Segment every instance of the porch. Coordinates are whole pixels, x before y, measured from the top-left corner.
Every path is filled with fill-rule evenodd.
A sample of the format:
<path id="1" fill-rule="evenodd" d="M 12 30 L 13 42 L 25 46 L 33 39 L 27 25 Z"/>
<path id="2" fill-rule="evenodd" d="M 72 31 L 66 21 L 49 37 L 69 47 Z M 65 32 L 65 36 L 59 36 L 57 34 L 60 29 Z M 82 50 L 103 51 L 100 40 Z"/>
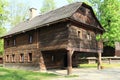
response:
<path id="1" fill-rule="evenodd" d="M 97 55 L 97 53 L 83 52 L 68 50 L 60 49 L 62 50 L 54 50 L 46 51 L 42 51 L 42 54 L 44 65 L 45 66 L 40 68 L 42 69 L 43 68 L 47 70 L 52 69 L 67 69 L 67 73 L 68 75 L 72 73 L 72 68 L 78 67 L 78 64 L 82 63 L 81 59 L 79 58 L 82 57 L 97 57 L 98 59 L 98 69 L 100 69 L 101 63 L 101 54 L 100 51 Z"/>

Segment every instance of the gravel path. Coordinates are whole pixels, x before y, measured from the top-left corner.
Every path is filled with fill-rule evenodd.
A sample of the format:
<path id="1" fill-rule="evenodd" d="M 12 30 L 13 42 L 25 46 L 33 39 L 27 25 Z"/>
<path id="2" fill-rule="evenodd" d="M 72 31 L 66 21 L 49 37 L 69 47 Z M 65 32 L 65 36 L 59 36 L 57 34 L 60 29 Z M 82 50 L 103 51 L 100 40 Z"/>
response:
<path id="1" fill-rule="evenodd" d="M 61 75 L 61 76 L 55 79 L 52 79 L 54 80 L 58 79 L 56 80 L 120 80 L 120 68 L 112 68 L 99 70 L 95 69 L 89 69 L 91 68 L 87 69 L 73 69 L 73 74 L 71 75 L 76 75 L 79 77 L 66 77 L 68 78 L 65 77 L 66 73 L 66 70 L 53 70 L 49 72 L 55 73 L 59 75 Z"/>

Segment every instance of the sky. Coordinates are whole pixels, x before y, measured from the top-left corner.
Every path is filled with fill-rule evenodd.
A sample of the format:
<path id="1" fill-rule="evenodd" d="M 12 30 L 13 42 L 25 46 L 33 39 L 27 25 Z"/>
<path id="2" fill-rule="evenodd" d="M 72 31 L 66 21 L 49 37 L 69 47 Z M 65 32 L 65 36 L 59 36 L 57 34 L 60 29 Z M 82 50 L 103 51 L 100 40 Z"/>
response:
<path id="1" fill-rule="evenodd" d="M 20 2 L 21 4 L 21 2 L 29 5 L 31 9 L 32 8 L 36 8 L 38 13 L 40 13 L 40 8 L 42 7 L 44 0 L 8 0 L 8 1 L 13 3 L 14 4 L 13 2 L 16 1 L 19 3 Z M 58 8 L 68 4 L 66 0 L 54 0 L 56 4 L 57 9 Z M 6 24 L 5 26 L 7 29 L 9 31 L 11 27 L 10 24 Z"/>
<path id="2" fill-rule="evenodd" d="M 39 10 L 42 6 L 42 4 L 44 0 L 29 0 L 30 4 L 30 7 L 37 8 Z M 55 0 L 56 6 L 58 8 L 62 6 L 67 5 L 67 1 L 65 0 Z"/>
<path id="3" fill-rule="evenodd" d="M 30 6 L 30 8 L 36 8 L 39 14 L 40 12 L 40 8 L 42 7 L 44 0 L 20 0 L 20 2 L 28 3 Z M 58 8 L 68 4 L 66 0 L 54 0 L 56 4 L 57 9 Z M 12 0 L 10 0 L 10 1 L 11 1 Z"/>

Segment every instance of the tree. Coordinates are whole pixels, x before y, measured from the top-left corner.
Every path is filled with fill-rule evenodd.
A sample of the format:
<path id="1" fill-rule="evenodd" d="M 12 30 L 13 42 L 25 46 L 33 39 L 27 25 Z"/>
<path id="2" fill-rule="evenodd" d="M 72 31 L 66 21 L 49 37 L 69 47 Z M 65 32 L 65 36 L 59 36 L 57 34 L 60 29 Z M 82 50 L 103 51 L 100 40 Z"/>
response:
<path id="1" fill-rule="evenodd" d="M 4 8 L 8 5 L 6 1 L 7 0 L 0 0 L 0 28 L 7 19 L 7 13 L 8 13 L 6 9 Z"/>
<path id="2" fill-rule="evenodd" d="M 44 0 L 42 8 L 40 9 L 41 13 L 44 13 L 52 10 L 56 8 L 56 6 L 54 0 Z"/>
<path id="3" fill-rule="evenodd" d="M 8 5 L 9 11 L 9 15 L 10 25 L 13 27 L 17 24 L 21 22 L 22 22 L 27 19 L 29 14 L 28 15 L 29 7 L 29 2 L 28 4 L 26 0 L 26 2 L 22 1 L 15 0 L 11 0 L 9 3 L 9 7 Z"/>
<path id="4" fill-rule="evenodd" d="M 3 39 L 0 39 L 0 55 L 2 55 L 4 50 L 4 43 Z M 0 36 L 2 36 L 6 31 L 6 29 L 4 27 L 0 27 Z"/>
<path id="5" fill-rule="evenodd" d="M 0 36 L 2 36 L 6 31 L 7 30 L 3 27 L 5 22 L 6 22 L 7 18 L 7 12 L 9 11 L 6 10 L 7 2 L 4 0 L 0 0 Z M 4 50 L 3 47 L 4 49 L 3 44 L 3 39 L 0 39 L 0 54 L 1 56 Z"/>
<path id="6" fill-rule="evenodd" d="M 105 29 L 106 31 L 103 35 L 102 37 L 104 41 L 106 46 L 110 46 L 114 47 L 114 43 L 117 41 L 120 41 L 120 1 L 118 0 L 106 0 L 102 1 L 102 2 L 99 9 L 100 15 L 100 21 L 102 25 Z"/>
<path id="7" fill-rule="evenodd" d="M 93 8 L 96 15 L 99 20 L 100 18 L 100 10 L 99 12 L 101 5 L 101 4 L 103 0 L 88 0 L 89 3 L 92 7 Z"/>

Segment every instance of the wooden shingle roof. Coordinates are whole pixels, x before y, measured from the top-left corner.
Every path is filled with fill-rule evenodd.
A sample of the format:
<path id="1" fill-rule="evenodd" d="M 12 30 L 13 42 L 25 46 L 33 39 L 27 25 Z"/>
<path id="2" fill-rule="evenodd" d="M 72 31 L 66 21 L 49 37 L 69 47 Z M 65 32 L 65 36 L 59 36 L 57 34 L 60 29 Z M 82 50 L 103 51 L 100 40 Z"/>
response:
<path id="1" fill-rule="evenodd" d="M 75 2 L 77 3 L 70 4 L 57 9 L 49 12 L 42 15 L 39 15 L 34 18 L 31 20 L 25 21 L 19 24 L 14 27 L 5 35 L 2 37 L 8 36 L 13 34 L 17 34 L 27 31 L 38 28 L 42 27 L 50 23 L 52 23 L 63 19 L 71 17 L 74 12 L 76 12 L 76 11 L 82 4 L 86 4 L 82 2 Z"/>

